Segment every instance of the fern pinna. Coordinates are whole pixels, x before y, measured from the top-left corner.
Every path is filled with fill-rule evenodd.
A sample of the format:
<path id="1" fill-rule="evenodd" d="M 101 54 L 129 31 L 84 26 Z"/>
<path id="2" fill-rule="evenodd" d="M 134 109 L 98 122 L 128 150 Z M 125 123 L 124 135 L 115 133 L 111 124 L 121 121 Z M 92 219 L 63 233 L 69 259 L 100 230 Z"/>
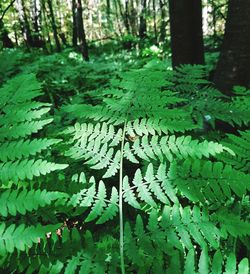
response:
<path id="1" fill-rule="evenodd" d="M 6 95 L 1 104 L 3 122 L 0 129 L 1 191 L 0 261 L 1 269 L 8 272 L 29 273 L 220 273 L 248 273 L 247 245 L 250 228 L 248 220 L 248 195 L 250 178 L 248 172 L 248 131 L 242 131 L 238 136 L 231 134 L 222 138 L 206 139 L 202 133 L 202 120 L 209 110 L 209 104 L 201 105 L 203 95 L 197 93 L 198 88 L 204 91 L 213 90 L 209 96 L 219 104 L 225 99 L 204 80 L 203 68 L 187 66 L 176 72 L 168 71 L 163 64 L 153 61 L 142 68 L 121 73 L 111 80 L 109 88 L 89 92 L 83 95 L 76 95 L 70 104 L 64 105 L 58 115 L 64 126 L 51 126 L 52 120 L 48 114 L 51 107 L 45 103 L 30 101 L 41 96 L 40 86 L 33 75 L 21 75 L 8 82 L 0 91 Z M 242 105 L 246 104 L 237 97 L 230 103 L 233 108 L 239 99 Z M 191 102 L 185 94 L 186 89 L 194 95 Z M 195 71 L 191 80 L 188 76 L 191 69 Z M 9 93 L 14 94 L 16 98 L 7 100 Z M 56 157 L 61 163 L 54 164 Z M 222 118 L 216 114 L 216 119 Z M 231 122 L 237 123 L 237 118 Z"/>

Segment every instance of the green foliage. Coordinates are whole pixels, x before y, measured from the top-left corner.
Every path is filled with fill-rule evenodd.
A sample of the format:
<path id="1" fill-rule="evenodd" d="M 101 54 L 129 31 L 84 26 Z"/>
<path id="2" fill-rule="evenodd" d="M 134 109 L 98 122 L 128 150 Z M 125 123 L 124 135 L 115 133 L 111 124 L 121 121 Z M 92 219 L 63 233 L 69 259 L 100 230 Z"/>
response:
<path id="1" fill-rule="evenodd" d="M 219 120 L 239 127 L 249 125 L 248 110 L 248 91 L 236 88 L 234 98 L 227 98 L 211 86 L 205 78 L 206 72 L 203 66 L 184 66 L 175 71 L 169 70 L 168 65 L 155 59 L 139 69 L 126 69 L 118 72 L 108 66 L 100 68 L 78 64 L 81 69 L 88 71 L 89 83 L 78 92 L 70 71 L 61 73 L 68 76 L 68 82 L 58 84 L 58 72 L 46 76 L 47 70 L 53 65 L 60 65 L 52 55 L 47 67 L 43 66 L 37 70 L 39 79 L 44 79 L 43 86 L 38 82 L 35 75 L 26 71 L 11 79 L 1 88 L 0 139 L 0 219 L 0 270 L 9 273 L 120 273 L 121 240 L 124 240 L 123 250 L 126 273 L 210 273 L 247 274 L 249 270 L 248 262 L 249 246 L 249 192 L 250 188 L 249 165 L 249 131 L 244 129 L 228 134 L 220 130 L 208 132 L 203 124 L 208 123 L 216 127 Z M 70 94 L 63 106 L 56 99 L 62 86 L 62 97 Z M 96 76 L 104 71 L 113 72 L 112 76 Z M 50 90 L 54 84 L 58 89 L 54 95 Z M 73 65 L 78 62 L 74 56 Z M 49 76 L 57 80 L 50 81 Z M 45 103 L 48 99 L 52 104 Z M 98 83 L 92 83 L 96 78 Z M 95 90 L 95 85 L 101 86 Z"/>

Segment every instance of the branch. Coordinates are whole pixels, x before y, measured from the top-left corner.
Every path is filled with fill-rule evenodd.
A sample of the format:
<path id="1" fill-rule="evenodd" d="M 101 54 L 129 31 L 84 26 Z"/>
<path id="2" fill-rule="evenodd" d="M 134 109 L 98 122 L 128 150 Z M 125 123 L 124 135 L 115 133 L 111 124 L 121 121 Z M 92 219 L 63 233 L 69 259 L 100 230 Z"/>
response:
<path id="1" fill-rule="evenodd" d="M 16 0 L 12 0 L 11 2 L 3 12 L 2 16 L 0 17 L 0 21 L 2 21 L 6 13 L 9 9 L 14 3 Z"/>

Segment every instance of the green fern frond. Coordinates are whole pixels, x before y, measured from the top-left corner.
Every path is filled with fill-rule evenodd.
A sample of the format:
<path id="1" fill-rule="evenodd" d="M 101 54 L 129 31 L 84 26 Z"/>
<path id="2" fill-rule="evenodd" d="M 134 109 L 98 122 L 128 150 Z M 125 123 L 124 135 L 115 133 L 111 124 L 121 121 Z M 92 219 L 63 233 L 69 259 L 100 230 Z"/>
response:
<path id="1" fill-rule="evenodd" d="M 44 175 L 56 170 L 60 170 L 64 169 L 69 166 L 66 164 L 58 164 L 44 160 L 40 159 L 36 160 L 23 159 L 25 160 L 10 162 L 0 163 L 0 181 L 4 184 L 12 180 L 16 182 L 19 180 L 23 180 L 27 179 L 32 180 L 34 176 L 38 177 L 36 176 Z"/>
<path id="2" fill-rule="evenodd" d="M 39 207 L 43 207 L 50 204 L 54 201 L 60 199 L 66 199 L 68 196 L 68 194 L 60 192 L 47 192 L 46 190 L 40 191 L 42 190 L 31 190 L 29 191 L 26 189 L 20 191 L 18 190 L 9 190 L 11 189 L 5 191 L 0 194 L 0 204 L 1 210 L 0 215 L 7 218 L 8 214 L 15 216 L 19 213 L 25 215 L 27 211 L 31 212 L 38 209 Z"/>
<path id="3" fill-rule="evenodd" d="M 183 195 L 192 201 L 195 202 L 199 201 L 204 203 L 208 202 L 219 205 L 232 197 L 232 191 L 239 197 L 243 197 L 250 188 L 250 176 L 234 169 L 229 165 L 224 165 L 220 162 L 216 162 L 193 160 L 195 161 L 185 160 L 185 162 L 180 165 L 179 163 L 172 163 L 168 173 L 168 177 L 174 185 L 176 185 Z"/>
<path id="4" fill-rule="evenodd" d="M 153 136 L 150 139 L 148 136 L 144 136 L 135 140 L 135 141 L 130 148 L 130 144 L 125 144 L 125 156 L 128 160 L 131 159 L 131 154 L 147 161 L 159 159 L 161 162 L 167 160 L 171 162 L 175 159 L 173 158 L 184 159 L 188 157 L 196 158 L 200 159 L 203 157 L 207 157 L 214 156 L 224 151 L 228 151 L 230 153 L 234 153 L 226 147 L 225 147 L 218 143 L 205 141 L 201 142 L 197 140 L 192 140 L 191 136 L 176 137 L 173 135 L 171 136 L 164 136 L 159 138 L 158 136 Z"/>
<path id="5" fill-rule="evenodd" d="M 166 164 L 161 164 L 158 169 L 157 174 L 154 174 L 153 164 L 149 164 L 146 171 L 145 176 L 143 176 L 141 170 L 137 168 L 134 178 L 132 182 L 134 186 L 130 186 L 128 177 L 126 176 L 123 181 L 123 190 L 124 200 L 133 207 L 138 209 L 142 208 L 136 197 L 140 199 L 140 201 L 149 205 L 154 208 L 158 206 L 153 198 L 154 197 L 159 201 L 164 204 L 170 204 L 170 200 L 175 203 L 178 203 L 178 199 L 176 195 L 176 191 L 171 184 L 168 179 L 166 175 Z"/>
<path id="6" fill-rule="evenodd" d="M 46 240 L 46 233 L 55 232 L 60 225 L 52 225 L 42 226 L 40 225 L 27 227 L 23 224 L 17 226 L 14 224 L 7 226 L 3 222 L 0 226 L 0 256 L 4 256 L 8 253 L 12 253 L 16 249 L 20 251 L 24 251 L 28 249 L 33 245 L 39 243 L 41 239 Z"/>
<path id="7" fill-rule="evenodd" d="M 0 143 L 0 160 L 4 162 L 8 160 L 12 161 L 16 159 L 26 158 L 30 156 L 33 156 L 39 153 L 43 150 L 47 149 L 53 145 L 58 143 L 62 140 L 54 139 L 50 139 L 42 138 L 44 139 L 40 139 L 26 140 L 23 139 L 16 141 Z"/>
<path id="8" fill-rule="evenodd" d="M 242 259 L 238 264 L 236 261 L 235 255 L 232 253 L 230 254 L 224 259 L 222 254 L 220 250 L 216 251 L 213 256 L 212 261 L 209 256 L 207 249 L 203 249 L 196 263 L 196 256 L 194 251 L 190 250 L 187 255 L 185 261 L 184 270 L 184 274 L 194 273 L 205 274 L 211 273 L 214 274 L 220 274 L 225 273 L 230 274 L 234 273 L 241 274 L 245 274 L 249 273 L 249 263 L 247 258 Z"/>
<path id="9" fill-rule="evenodd" d="M 94 220 L 98 218 L 96 222 L 98 224 L 102 224 L 112 219 L 117 215 L 118 211 L 118 192 L 116 188 L 112 187 L 111 195 L 110 199 L 107 199 L 106 188 L 104 183 L 101 180 L 98 185 L 98 190 L 96 191 L 96 182 L 92 179 L 90 181 L 91 186 L 87 190 L 86 188 L 79 192 L 73 195 L 69 203 L 75 207 L 79 206 L 80 207 L 91 207 L 90 212 L 86 218 L 84 222 L 89 222 Z"/>
<path id="10" fill-rule="evenodd" d="M 1 108 L 7 104 L 14 104 L 21 103 L 32 100 L 33 99 L 37 97 L 41 94 L 41 85 L 36 79 L 35 75 L 33 74 L 21 74 L 17 76 L 8 81 L 4 86 L 0 88 L 1 97 L 0 100 L 0 106 Z"/>
<path id="11" fill-rule="evenodd" d="M 241 136 L 237 136 L 232 134 L 228 134 L 227 138 L 222 142 L 223 144 L 231 149 L 235 152 L 235 156 L 224 154 L 220 155 L 219 158 L 220 159 L 229 164 L 242 171 L 249 172 L 250 170 L 250 131 L 248 130 L 246 131 L 241 131 L 239 132 Z"/>

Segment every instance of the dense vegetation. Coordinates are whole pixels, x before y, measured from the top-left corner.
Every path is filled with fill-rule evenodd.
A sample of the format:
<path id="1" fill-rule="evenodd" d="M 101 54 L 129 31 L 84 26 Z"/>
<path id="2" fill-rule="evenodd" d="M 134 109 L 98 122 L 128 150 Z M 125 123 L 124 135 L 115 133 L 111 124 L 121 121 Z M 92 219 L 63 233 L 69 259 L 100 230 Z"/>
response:
<path id="1" fill-rule="evenodd" d="M 249 274 L 249 251 L 250 129 L 250 101 L 249 74 L 244 74 L 248 69 L 248 41 L 240 39 L 236 50 L 228 37 L 232 35 L 238 14 L 232 12 L 234 1 L 204 1 L 202 8 L 200 1 L 190 2 L 189 11 L 186 1 L 139 1 L 62 1 L 40 0 L 28 1 L 8 1 L 0 3 L 0 38 L 2 47 L 0 54 L 0 273 L 160 273 L 208 273 Z M 242 34 L 249 26 L 244 22 L 244 0 L 238 0 L 242 13 Z M 203 11 L 203 37 L 202 24 L 191 32 L 199 20 L 190 20 L 194 14 L 202 16 Z M 180 18 L 186 26 L 179 29 Z M 178 39 L 187 43 L 181 48 Z M 227 26 L 223 40 L 225 21 Z M 101 22 L 105 27 L 98 30 Z"/>

